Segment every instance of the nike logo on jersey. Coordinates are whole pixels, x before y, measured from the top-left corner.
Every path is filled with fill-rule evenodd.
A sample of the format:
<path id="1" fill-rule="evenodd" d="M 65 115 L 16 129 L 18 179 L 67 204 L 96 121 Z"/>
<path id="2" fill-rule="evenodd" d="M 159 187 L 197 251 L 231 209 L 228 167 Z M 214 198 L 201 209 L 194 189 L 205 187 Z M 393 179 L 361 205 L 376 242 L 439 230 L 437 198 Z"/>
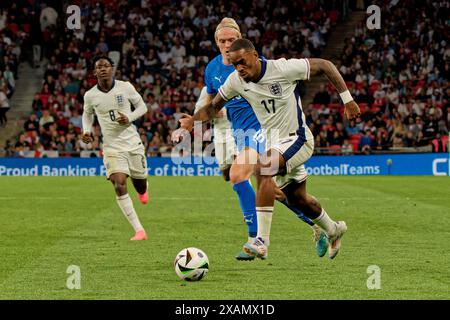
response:
<path id="1" fill-rule="evenodd" d="M 214 77 L 214 79 L 218 80 L 221 84 L 221 78 L 223 77 Z"/>
<path id="2" fill-rule="evenodd" d="M 250 91 L 250 89 L 244 89 L 245 92 Z"/>

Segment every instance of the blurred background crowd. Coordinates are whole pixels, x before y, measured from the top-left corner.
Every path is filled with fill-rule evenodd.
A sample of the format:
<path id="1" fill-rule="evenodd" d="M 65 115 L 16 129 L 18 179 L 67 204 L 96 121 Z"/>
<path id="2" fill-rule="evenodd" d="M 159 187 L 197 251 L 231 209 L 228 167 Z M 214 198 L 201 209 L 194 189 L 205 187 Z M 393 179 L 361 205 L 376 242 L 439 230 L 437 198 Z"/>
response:
<path id="1" fill-rule="evenodd" d="M 170 134 L 177 126 L 182 113 L 191 113 L 204 83 L 204 71 L 207 63 L 219 53 L 214 40 L 214 29 L 224 16 L 233 17 L 241 27 L 242 35 L 254 42 L 259 53 L 269 59 L 296 57 L 320 57 L 336 25 L 346 13 L 342 9 L 342 1 L 281 1 L 277 0 L 229 1 L 213 1 L 145 0 L 139 1 L 105 0 L 100 2 L 90 1 L 71 1 L 81 7 L 81 30 L 69 30 L 66 25 L 66 15 L 59 3 L 30 1 L 0 5 L 0 123 L 5 123 L 10 99 L 13 94 L 18 67 L 24 52 L 34 52 L 34 66 L 46 68 L 41 87 L 30 104 L 29 117 L 16 141 L 11 141 L 5 146 L 7 156 L 41 156 L 44 151 L 53 151 L 60 156 L 101 156 L 102 137 L 98 123 L 94 127 L 94 143 L 84 144 L 81 140 L 83 94 L 96 83 L 91 64 L 93 56 L 107 55 L 116 62 L 115 79 L 130 81 L 141 94 L 148 108 L 146 115 L 135 122 L 149 157 L 171 154 Z M 345 41 L 345 48 L 336 64 L 362 111 L 361 119 L 349 122 L 344 119 L 341 100 L 332 86 L 323 85 L 315 95 L 312 103 L 304 107 L 308 123 L 316 139 L 316 153 L 343 154 L 385 152 L 407 148 L 425 149 L 445 153 L 449 127 L 449 71 L 450 57 L 448 1 L 407 1 L 380 1 L 383 11 L 380 30 L 367 30 L 364 20 Z"/>

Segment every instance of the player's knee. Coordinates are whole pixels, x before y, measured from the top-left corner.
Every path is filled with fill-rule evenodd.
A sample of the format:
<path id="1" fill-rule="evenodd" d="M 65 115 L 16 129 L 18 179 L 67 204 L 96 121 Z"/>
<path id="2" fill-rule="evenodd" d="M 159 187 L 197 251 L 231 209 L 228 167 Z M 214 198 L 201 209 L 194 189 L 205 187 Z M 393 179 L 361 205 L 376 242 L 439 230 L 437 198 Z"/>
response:
<path id="1" fill-rule="evenodd" d="M 237 166 L 237 167 L 232 166 L 234 167 L 230 170 L 230 181 L 233 185 L 249 179 L 250 178 L 252 174 L 252 170 L 247 170 L 247 168 L 245 166 L 241 167 Z"/>
<path id="2" fill-rule="evenodd" d="M 123 181 L 118 179 L 118 180 L 113 181 L 114 188 L 116 192 L 116 194 L 121 195 L 123 195 L 127 193 L 126 179 L 125 181 Z"/>
<path id="3" fill-rule="evenodd" d="M 279 201 L 283 201 L 287 198 L 286 197 L 282 190 L 277 187 L 275 187 L 275 199 Z"/>

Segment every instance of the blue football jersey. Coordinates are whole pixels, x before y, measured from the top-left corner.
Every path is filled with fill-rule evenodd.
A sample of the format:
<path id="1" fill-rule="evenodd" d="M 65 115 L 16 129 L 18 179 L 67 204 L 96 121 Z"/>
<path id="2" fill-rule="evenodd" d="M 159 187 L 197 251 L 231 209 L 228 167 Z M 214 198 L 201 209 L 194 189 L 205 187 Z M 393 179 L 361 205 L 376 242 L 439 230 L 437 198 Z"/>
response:
<path id="1" fill-rule="evenodd" d="M 261 127 L 252 108 L 244 98 L 238 96 L 228 101 L 227 101 L 225 105 L 227 113 L 227 119 L 231 122 L 233 130 L 237 130 L 240 129 L 246 131 L 250 129 L 256 130 L 260 130 Z M 205 71 L 205 82 L 208 94 L 214 95 L 218 93 L 218 89 L 223 85 L 230 74 L 235 71 L 233 65 L 224 65 L 222 62 L 222 56 L 218 55 L 212 60 L 208 64 Z"/>

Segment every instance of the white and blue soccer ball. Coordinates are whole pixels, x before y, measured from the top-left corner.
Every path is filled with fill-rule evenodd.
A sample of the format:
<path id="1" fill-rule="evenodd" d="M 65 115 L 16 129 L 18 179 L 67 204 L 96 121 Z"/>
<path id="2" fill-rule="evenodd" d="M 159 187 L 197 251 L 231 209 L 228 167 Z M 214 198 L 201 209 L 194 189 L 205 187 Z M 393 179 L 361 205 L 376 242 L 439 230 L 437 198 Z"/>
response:
<path id="1" fill-rule="evenodd" d="M 174 262 L 174 266 L 176 274 L 182 279 L 188 281 L 199 281 L 208 273 L 209 269 L 209 261 L 207 255 L 201 250 L 197 248 L 193 247 L 189 247 L 181 250 L 177 255 Z"/>

